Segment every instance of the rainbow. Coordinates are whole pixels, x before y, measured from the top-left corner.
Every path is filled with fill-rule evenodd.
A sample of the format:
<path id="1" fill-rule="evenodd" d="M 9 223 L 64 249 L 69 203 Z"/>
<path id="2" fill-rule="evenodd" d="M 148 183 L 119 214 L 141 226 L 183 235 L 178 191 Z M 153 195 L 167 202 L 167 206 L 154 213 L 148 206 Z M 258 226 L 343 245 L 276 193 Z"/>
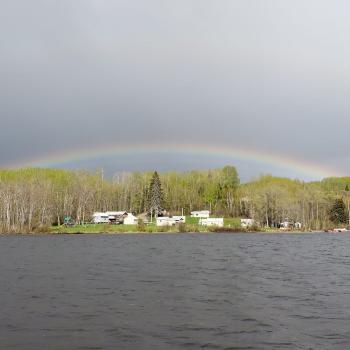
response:
<path id="1" fill-rule="evenodd" d="M 129 155 L 139 156 L 148 155 L 183 155 L 223 157 L 235 160 L 251 161 L 257 163 L 261 163 L 273 165 L 317 179 L 332 176 L 345 176 L 343 174 L 320 164 L 315 164 L 309 161 L 298 159 L 275 153 L 250 149 L 225 146 L 202 144 L 173 144 L 166 143 L 162 144 L 116 144 L 100 146 L 88 148 L 81 148 L 65 151 L 53 152 L 35 158 L 19 161 L 5 165 L 6 168 L 43 167 L 50 167 L 61 166 L 68 163 L 105 157 L 114 157 Z"/>

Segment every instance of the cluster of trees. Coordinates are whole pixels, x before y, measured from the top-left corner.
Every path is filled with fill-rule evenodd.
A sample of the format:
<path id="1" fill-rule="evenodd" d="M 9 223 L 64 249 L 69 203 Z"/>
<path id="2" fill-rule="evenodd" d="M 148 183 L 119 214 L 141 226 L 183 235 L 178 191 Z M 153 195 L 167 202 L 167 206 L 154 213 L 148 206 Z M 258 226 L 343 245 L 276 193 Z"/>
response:
<path id="1" fill-rule="evenodd" d="M 239 190 L 239 197 L 241 209 L 240 215 L 256 218 L 260 223 L 267 226 L 278 227 L 279 223 L 287 219 L 291 222 L 301 222 L 305 229 L 325 229 L 340 224 L 349 225 L 350 199 L 350 193 L 349 188 L 350 182 L 350 178 L 346 177 L 342 178 L 327 178 L 321 181 L 315 182 L 305 182 L 283 178 L 278 178 L 271 176 L 263 176 L 258 179 L 249 183 L 242 185 Z"/>
<path id="2" fill-rule="evenodd" d="M 270 176 L 262 176 L 247 183 L 241 184 L 236 170 L 232 165 L 223 168 L 204 171 L 174 172 L 167 172 L 159 175 L 152 172 L 118 173 L 111 179 L 104 179 L 100 173 L 93 174 L 83 171 L 71 171 L 52 169 L 36 169 L 0 170 L 0 231 L 5 232 L 29 232 L 42 227 L 62 224 L 65 217 L 71 216 L 78 222 L 90 221 L 93 211 L 125 210 L 137 213 L 151 213 L 156 216 L 161 209 L 165 209 L 171 214 L 179 214 L 183 211 L 187 214 L 196 209 L 209 209 L 215 215 L 231 217 L 251 217 L 262 226 L 277 226 L 286 219 L 292 222 L 301 222 L 306 229 L 324 229 L 340 224 L 348 225 L 350 206 L 350 178 L 327 178 L 318 182 L 306 182 Z"/>

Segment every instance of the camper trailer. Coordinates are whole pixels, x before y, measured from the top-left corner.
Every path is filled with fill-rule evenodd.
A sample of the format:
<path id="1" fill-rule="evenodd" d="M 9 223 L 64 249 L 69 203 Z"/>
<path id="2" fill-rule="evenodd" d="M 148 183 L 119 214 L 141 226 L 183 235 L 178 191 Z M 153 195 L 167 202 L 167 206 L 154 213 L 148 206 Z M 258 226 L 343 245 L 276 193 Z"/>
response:
<path id="1" fill-rule="evenodd" d="M 212 226 L 223 227 L 224 225 L 224 219 L 222 218 L 203 218 L 199 220 L 199 224 L 205 226 Z"/>
<path id="2" fill-rule="evenodd" d="M 109 218 L 107 214 L 105 213 L 100 212 L 96 212 L 93 214 L 92 221 L 95 224 L 109 223 Z"/>
<path id="3" fill-rule="evenodd" d="M 241 227 L 245 228 L 250 227 L 254 225 L 254 220 L 249 218 L 245 218 L 240 220 L 241 222 Z"/>
<path id="4" fill-rule="evenodd" d="M 192 211 L 191 213 L 191 217 L 202 218 L 209 218 L 210 212 L 209 210 L 204 210 L 200 211 Z"/>
<path id="5" fill-rule="evenodd" d="M 128 215 L 128 213 L 124 211 L 108 211 L 106 212 L 95 212 L 93 215 L 92 222 L 96 224 L 108 223 L 115 224 L 119 224 L 123 223 L 124 218 Z"/>
<path id="6" fill-rule="evenodd" d="M 163 226 L 175 226 L 176 224 L 185 223 L 186 219 L 185 216 L 174 216 L 170 217 L 164 216 L 166 217 L 158 217 L 156 223 L 156 224 L 158 227 Z"/>

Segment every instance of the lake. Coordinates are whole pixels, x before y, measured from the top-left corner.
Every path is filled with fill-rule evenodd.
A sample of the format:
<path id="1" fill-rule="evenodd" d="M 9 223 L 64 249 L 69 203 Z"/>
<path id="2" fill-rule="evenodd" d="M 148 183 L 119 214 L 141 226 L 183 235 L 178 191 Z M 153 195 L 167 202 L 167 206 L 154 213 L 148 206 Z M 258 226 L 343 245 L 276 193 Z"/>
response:
<path id="1" fill-rule="evenodd" d="M 0 321 L 0 349 L 50 350 L 89 349 L 216 349 L 346 349 L 350 347 L 350 234 L 285 234 L 187 234 L 0 236 L 0 260 L 1 264 L 0 297 L 1 304 Z"/>

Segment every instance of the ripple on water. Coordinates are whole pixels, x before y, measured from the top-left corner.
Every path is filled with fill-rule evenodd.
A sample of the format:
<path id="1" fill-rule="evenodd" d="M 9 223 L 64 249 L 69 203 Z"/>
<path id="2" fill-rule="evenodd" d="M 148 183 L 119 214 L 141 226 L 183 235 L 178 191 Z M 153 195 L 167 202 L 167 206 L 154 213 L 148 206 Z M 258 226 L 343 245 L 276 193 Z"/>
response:
<path id="1" fill-rule="evenodd" d="M 150 349 L 154 350 L 193 349 L 350 349 L 349 323 L 350 319 L 350 280 L 349 257 L 350 235 L 332 236 L 320 234 L 314 235 L 279 235 L 239 234 L 185 235 L 133 235 L 113 236 L 81 235 L 78 240 L 71 236 L 37 237 L 0 236 L 0 257 L 2 270 L 0 288 L 1 308 L 0 319 L 0 349 L 12 350 L 63 349 Z"/>

